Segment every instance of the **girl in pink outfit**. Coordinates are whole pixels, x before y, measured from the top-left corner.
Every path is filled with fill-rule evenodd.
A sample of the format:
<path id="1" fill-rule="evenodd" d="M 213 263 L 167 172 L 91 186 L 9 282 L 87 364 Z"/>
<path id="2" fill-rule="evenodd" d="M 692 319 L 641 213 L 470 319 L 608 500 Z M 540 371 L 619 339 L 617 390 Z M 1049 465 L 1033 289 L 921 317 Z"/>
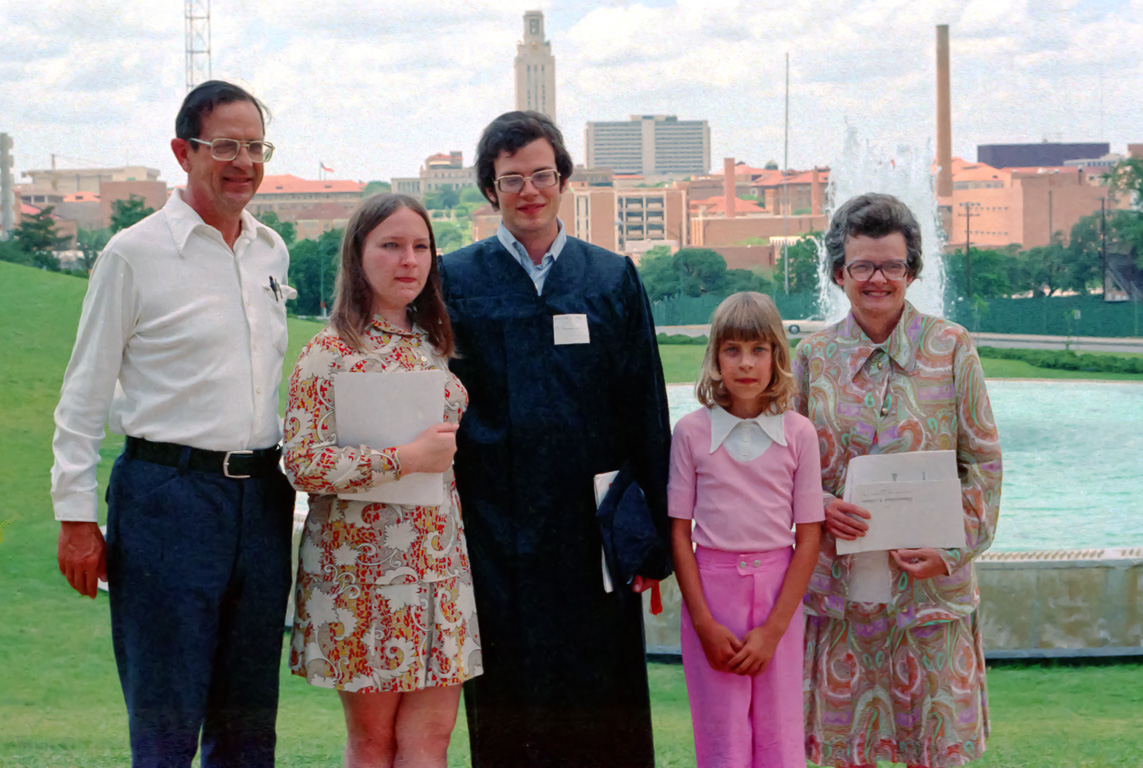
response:
<path id="1" fill-rule="evenodd" d="M 809 420 L 789 408 L 794 392 L 789 348 L 775 304 L 769 297 L 753 292 L 730 295 L 715 311 L 696 395 L 704 407 L 683 417 L 674 428 L 668 493 L 676 574 L 684 600 L 681 645 L 694 729 L 698 768 L 805 768 L 802 701 L 804 623 L 800 603 L 817 559 L 823 509 L 820 459 L 816 433 Z"/>

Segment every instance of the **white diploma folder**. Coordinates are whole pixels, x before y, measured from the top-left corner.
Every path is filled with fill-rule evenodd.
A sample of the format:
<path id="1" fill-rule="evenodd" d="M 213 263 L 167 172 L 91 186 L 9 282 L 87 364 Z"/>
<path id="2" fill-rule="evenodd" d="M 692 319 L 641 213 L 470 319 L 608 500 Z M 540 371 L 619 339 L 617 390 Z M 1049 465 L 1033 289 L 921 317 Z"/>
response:
<path id="1" fill-rule="evenodd" d="M 611 485 L 618 475 L 618 470 L 595 475 L 593 479 L 594 494 L 597 508 L 602 504 Z M 614 586 L 612 582 L 606 560 L 606 552 L 601 548 L 602 572 L 604 589 L 606 593 L 610 593 L 614 591 Z"/>
<path id="2" fill-rule="evenodd" d="M 333 378 L 333 398 L 339 447 L 365 446 L 378 450 L 410 442 L 424 430 L 444 421 L 444 393 L 446 372 L 437 370 L 426 371 L 350 372 L 335 374 Z M 444 486 L 443 473 L 412 473 L 399 479 L 360 492 L 338 494 L 343 499 L 420 506 L 441 506 L 444 502 Z"/>
<path id="3" fill-rule="evenodd" d="M 964 547 L 966 542 L 960 481 L 958 476 L 955 450 L 870 455 L 855 457 L 849 461 L 844 500 L 864 508 L 871 514 L 866 535 L 852 541 L 838 539 L 835 546 L 839 555 L 917 547 L 951 548 Z"/>

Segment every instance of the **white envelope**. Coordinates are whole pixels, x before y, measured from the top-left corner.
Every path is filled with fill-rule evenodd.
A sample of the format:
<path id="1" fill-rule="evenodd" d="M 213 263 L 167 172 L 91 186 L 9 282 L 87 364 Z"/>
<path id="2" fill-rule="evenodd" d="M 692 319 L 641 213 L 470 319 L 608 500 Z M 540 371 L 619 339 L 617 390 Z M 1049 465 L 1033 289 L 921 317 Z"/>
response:
<path id="1" fill-rule="evenodd" d="M 408 443 L 427 428 L 443 421 L 446 371 L 349 372 L 337 374 L 333 377 L 335 413 L 339 447 L 367 446 L 377 450 Z M 413 473 L 393 482 L 385 483 L 361 492 L 338 494 L 342 499 L 424 506 L 441 506 L 444 502 L 444 473 Z"/>
<path id="2" fill-rule="evenodd" d="M 837 539 L 837 554 L 919 547 L 955 548 L 966 545 L 960 484 L 957 472 L 955 450 L 894 454 L 879 454 L 856 457 L 849 462 L 844 500 L 867 509 L 871 514 L 867 535 L 852 541 Z"/>
<path id="3" fill-rule="evenodd" d="M 850 460 L 843 500 L 865 507 L 857 498 L 868 499 L 885 489 L 883 484 L 935 482 L 932 492 L 920 493 L 922 501 L 905 522 L 894 520 L 894 514 L 880 515 L 872 509 L 867 534 L 854 541 L 836 539 L 837 554 L 854 554 L 848 585 L 848 599 L 855 602 L 886 603 L 891 599 L 890 571 L 886 549 L 929 546 L 941 548 L 964 546 L 965 542 L 962 505 L 955 450 L 861 455 Z M 960 539 L 949 538 L 954 522 Z M 917 498 L 917 488 L 913 487 L 913 497 Z M 918 542 L 905 545 L 897 541 Z M 894 524 L 902 530 L 893 531 Z"/>

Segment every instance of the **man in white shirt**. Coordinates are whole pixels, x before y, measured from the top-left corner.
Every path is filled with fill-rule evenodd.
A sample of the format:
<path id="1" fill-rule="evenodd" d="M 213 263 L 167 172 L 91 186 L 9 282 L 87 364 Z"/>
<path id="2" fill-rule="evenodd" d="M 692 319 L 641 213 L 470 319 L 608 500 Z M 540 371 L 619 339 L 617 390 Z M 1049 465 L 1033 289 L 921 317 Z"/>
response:
<path id="1" fill-rule="evenodd" d="M 188 176 L 185 190 L 175 190 L 163 209 L 112 238 L 94 266 L 55 417 L 52 499 L 56 518 L 61 521 L 58 554 L 60 570 L 79 593 L 95 598 L 99 577 L 108 579 L 114 651 L 128 711 L 133 766 L 190 766 L 202 736 L 202 767 L 273 765 L 280 651 L 290 575 L 290 542 L 294 493 L 278 468 L 278 390 L 286 344 L 287 249 L 279 236 L 244 210 L 259 186 L 274 147 L 264 140 L 264 107 L 243 88 L 211 80 L 188 93 L 177 117 L 172 150 Z M 96 471 L 105 420 L 128 439 L 109 479 L 107 541 L 99 530 Z"/>

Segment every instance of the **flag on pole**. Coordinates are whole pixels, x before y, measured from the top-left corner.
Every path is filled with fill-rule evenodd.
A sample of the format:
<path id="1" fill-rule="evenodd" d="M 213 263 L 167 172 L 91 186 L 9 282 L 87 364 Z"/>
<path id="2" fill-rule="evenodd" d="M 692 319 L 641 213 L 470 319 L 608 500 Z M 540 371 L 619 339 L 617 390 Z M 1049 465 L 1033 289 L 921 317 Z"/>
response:
<path id="1" fill-rule="evenodd" d="M 335 171 L 334 170 L 326 165 L 325 166 L 324 162 L 319 161 L 320 166 L 321 170 L 327 172 L 331 173 Z"/>

